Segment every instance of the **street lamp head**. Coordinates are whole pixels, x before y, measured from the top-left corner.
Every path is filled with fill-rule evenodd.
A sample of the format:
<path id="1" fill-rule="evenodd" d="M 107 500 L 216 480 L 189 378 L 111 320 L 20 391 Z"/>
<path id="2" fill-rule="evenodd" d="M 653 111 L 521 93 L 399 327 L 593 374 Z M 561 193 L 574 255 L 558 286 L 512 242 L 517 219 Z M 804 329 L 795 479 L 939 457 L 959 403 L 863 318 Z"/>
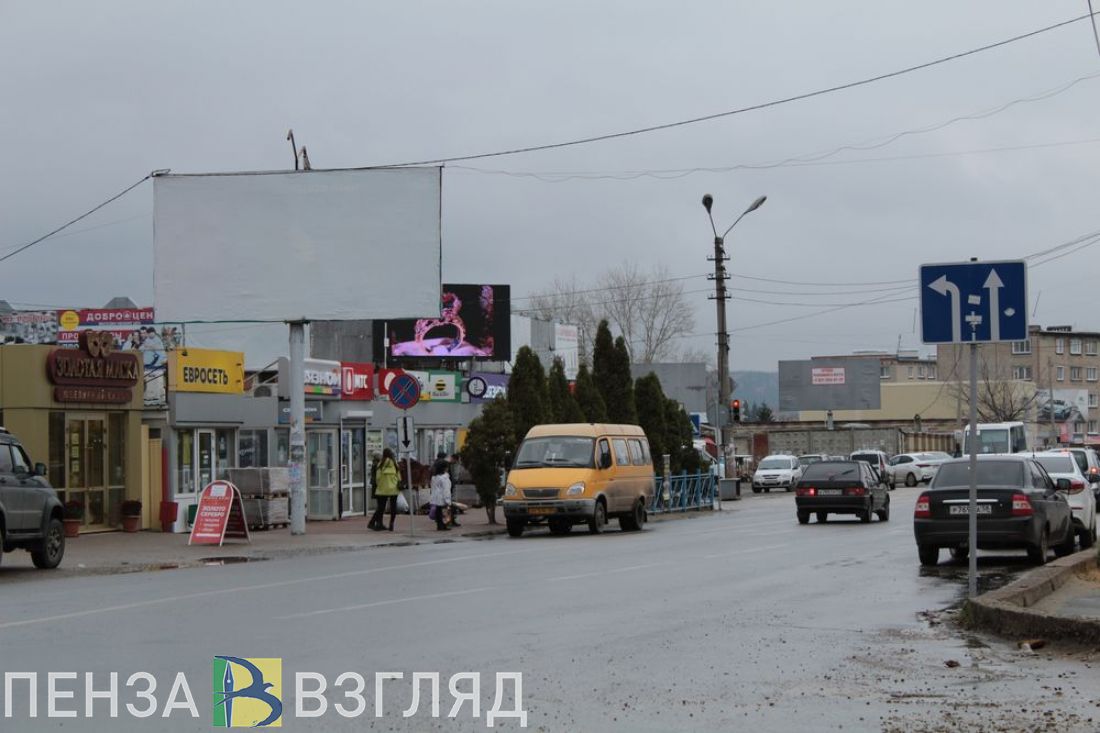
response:
<path id="1" fill-rule="evenodd" d="M 713 202 L 713 198 L 709 193 L 704 195 L 702 199 L 702 203 L 708 214 L 712 213 L 711 212 Z"/>
<path id="2" fill-rule="evenodd" d="M 763 195 L 756 199 L 745 212 L 746 214 L 754 211 L 764 204 L 767 200 L 767 196 Z"/>

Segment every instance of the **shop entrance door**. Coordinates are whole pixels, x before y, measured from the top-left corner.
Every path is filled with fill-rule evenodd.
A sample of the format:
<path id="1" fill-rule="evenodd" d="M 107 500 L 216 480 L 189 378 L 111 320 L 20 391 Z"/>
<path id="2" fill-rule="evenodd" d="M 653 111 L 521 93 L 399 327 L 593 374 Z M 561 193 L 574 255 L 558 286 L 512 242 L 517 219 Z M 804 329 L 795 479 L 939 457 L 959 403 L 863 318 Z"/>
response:
<path id="1" fill-rule="evenodd" d="M 67 416 L 65 433 L 66 467 L 66 501 L 76 500 L 84 505 L 84 525 L 90 528 L 105 528 L 114 521 L 108 515 L 106 463 L 107 465 L 107 440 L 106 419 L 104 415 Z"/>
<path id="2" fill-rule="evenodd" d="M 307 516 L 312 519 L 335 519 L 337 515 L 336 508 L 338 484 L 337 441 L 337 430 L 312 430 L 307 432 L 308 492 Z"/>
<path id="3" fill-rule="evenodd" d="M 365 427 L 343 427 L 341 433 L 340 468 L 341 512 L 342 516 L 364 515 L 365 511 L 366 487 Z"/>

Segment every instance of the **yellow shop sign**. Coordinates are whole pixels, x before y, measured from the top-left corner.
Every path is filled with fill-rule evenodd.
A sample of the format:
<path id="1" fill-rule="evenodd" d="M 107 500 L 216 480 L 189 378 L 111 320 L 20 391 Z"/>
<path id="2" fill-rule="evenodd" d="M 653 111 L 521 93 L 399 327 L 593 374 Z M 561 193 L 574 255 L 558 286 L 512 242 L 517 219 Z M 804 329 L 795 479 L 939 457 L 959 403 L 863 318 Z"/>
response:
<path id="1" fill-rule="evenodd" d="M 244 354 L 239 352 L 188 348 L 169 353 L 169 371 L 171 375 L 170 389 L 180 392 L 193 392 L 241 394 L 244 388 Z"/>

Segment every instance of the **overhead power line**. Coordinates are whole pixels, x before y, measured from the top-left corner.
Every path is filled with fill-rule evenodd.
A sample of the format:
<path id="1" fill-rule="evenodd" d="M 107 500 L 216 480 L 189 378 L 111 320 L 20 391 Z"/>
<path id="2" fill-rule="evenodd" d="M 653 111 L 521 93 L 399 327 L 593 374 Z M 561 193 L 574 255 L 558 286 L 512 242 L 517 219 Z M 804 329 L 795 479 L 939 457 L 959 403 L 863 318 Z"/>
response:
<path id="1" fill-rule="evenodd" d="M 26 244 L 22 245 L 0 257 L 0 263 L 36 245 L 57 234 L 76 223 L 86 218 L 124 195 L 149 179 L 152 175 L 146 175 L 141 179 L 105 201 L 86 212 L 48 233 Z"/>
<path id="2" fill-rule="evenodd" d="M 557 149 L 629 137 L 686 126 L 797 102 L 882 81 L 940 65 L 1004 46 L 1059 29 L 1093 17 L 1090 13 L 975 48 L 881 74 L 808 92 L 716 113 L 622 131 L 539 145 L 535 145 L 490 152 L 393 163 L 378 167 L 400 167 L 449 163 Z"/>

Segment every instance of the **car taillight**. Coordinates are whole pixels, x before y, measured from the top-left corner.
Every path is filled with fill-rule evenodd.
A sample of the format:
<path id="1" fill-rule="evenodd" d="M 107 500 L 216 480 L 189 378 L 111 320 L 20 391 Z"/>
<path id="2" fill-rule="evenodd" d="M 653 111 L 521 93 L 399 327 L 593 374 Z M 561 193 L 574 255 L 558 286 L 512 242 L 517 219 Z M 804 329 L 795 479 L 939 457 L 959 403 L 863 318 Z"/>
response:
<path id="1" fill-rule="evenodd" d="M 923 468 L 927 468 L 931 466 L 931 464 L 916 464 L 916 467 Z"/>
<path id="2" fill-rule="evenodd" d="M 863 496 L 867 493 L 865 487 L 853 487 L 846 489 L 846 494 L 852 496 Z"/>
<path id="3" fill-rule="evenodd" d="M 1084 490 L 1085 484 L 1083 481 L 1071 480 L 1070 488 L 1069 493 L 1075 494 L 1080 492 Z"/>
<path id="4" fill-rule="evenodd" d="M 1034 514 L 1034 510 L 1028 497 L 1023 494 L 1014 494 L 1012 498 L 1012 516 L 1030 516 Z"/>
<path id="5" fill-rule="evenodd" d="M 811 496 L 811 497 L 816 495 L 816 488 L 812 487 L 800 487 L 796 489 L 796 496 Z"/>
<path id="6" fill-rule="evenodd" d="M 917 500 L 914 513 L 915 518 L 931 518 L 930 500 L 927 494 L 922 494 Z"/>

